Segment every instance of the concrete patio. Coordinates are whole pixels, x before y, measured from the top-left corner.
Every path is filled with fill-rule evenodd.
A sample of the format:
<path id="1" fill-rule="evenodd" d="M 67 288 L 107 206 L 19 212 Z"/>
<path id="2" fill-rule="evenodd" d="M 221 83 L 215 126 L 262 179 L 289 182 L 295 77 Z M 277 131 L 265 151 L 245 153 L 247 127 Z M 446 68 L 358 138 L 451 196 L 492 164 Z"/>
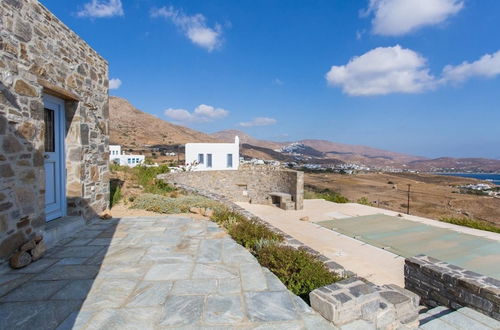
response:
<path id="1" fill-rule="evenodd" d="M 295 295 L 291 294 L 277 278 L 266 269 L 262 268 L 250 253 L 231 239 L 213 222 L 182 217 L 166 216 L 162 217 L 128 218 L 95 221 L 73 237 L 62 242 L 48 251 L 45 257 L 25 268 L 0 274 L 0 329 L 156 329 L 160 328 L 317 329 L 328 329 L 333 327 Z"/>

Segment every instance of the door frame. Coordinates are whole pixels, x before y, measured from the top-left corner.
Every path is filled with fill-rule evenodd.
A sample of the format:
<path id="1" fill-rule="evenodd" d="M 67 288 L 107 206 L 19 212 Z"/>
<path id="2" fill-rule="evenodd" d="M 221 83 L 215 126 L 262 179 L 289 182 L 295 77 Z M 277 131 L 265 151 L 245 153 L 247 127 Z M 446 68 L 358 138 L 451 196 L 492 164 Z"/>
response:
<path id="1" fill-rule="evenodd" d="M 57 117 L 57 122 L 55 122 L 56 129 L 58 134 L 56 143 L 59 147 L 59 160 L 60 164 L 59 169 L 59 189 L 61 208 L 57 211 L 53 212 L 49 214 L 45 214 L 46 222 L 65 216 L 67 213 L 66 186 L 66 164 L 65 149 L 66 126 L 65 105 L 64 100 L 44 93 L 43 96 L 43 100 L 44 108 L 52 110 L 58 113 Z M 45 210 L 45 204 L 44 206 L 44 212 Z"/>

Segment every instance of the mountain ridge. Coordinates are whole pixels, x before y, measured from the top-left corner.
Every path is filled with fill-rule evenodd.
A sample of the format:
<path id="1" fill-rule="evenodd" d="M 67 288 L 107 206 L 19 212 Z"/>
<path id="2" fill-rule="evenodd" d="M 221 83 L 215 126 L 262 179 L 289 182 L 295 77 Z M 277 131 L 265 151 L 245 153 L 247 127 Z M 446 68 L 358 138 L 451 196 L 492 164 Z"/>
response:
<path id="1" fill-rule="evenodd" d="M 126 99 L 110 96 L 109 101 L 110 123 L 109 127 L 111 143 L 133 148 L 156 145 L 179 145 L 191 142 L 234 142 L 234 136 L 238 135 L 242 144 L 242 150 L 241 154 L 245 156 L 271 160 L 293 161 L 294 157 L 293 152 L 282 152 L 278 154 L 277 150 L 282 149 L 286 151 L 291 148 L 283 148 L 292 144 L 301 144 L 311 148 L 301 148 L 308 151 L 309 155 L 305 155 L 304 159 L 312 162 L 337 164 L 341 162 L 362 164 L 369 166 L 383 167 L 387 166 L 424 171 L 433 171 L 441 169 L 450 169 L 454 170 L 500 172 L 500 160 L 481 158 L 464 158 L 442 157 L 432 159 L 384 150 L 365 146 L 345 144 L 324 140 L 306 139 L 293 142 L 282 142 L 259 140 L 242 131 L 236 130 L 225 130 L 209 134 L 179 125 L 173 124 L 136 108 Z"/>

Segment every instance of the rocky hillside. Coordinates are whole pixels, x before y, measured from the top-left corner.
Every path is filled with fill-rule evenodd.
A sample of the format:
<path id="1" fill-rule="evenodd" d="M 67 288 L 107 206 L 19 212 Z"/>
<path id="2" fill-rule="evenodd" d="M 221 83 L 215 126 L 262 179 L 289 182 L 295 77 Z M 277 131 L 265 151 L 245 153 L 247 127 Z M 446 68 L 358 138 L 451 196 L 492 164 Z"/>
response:
<path id="1" fill-rule="evenodd" d="M 110 143 L 117 144 L 128 147 L 141 147 L 145 145 L 176 144 L 184 144 L 188 142 L 217 142 L 217 139 L 207 134 L 181 126 L 170 123 L 150 114 L 141 111 L 137 109 L 128 101 L 124 99 L 116 97 L 109 97 L 110 122 Z"/>
<path id="2" fill-rule="evenodd" d="M 419 160 L 408 163 L 408 167 L 423 171 L 437 171 L 445 169 L 452 170 L 461 170 L 469 172 L 474 172 L 483 171 L 500 173 L 500 160 L 480 158 L 460 158 L 442 157 L 440 158 L 425 160 Z"/>
<path id="3" fill-rule="evenodd" d="M 210 134 L 206 134 L 186 127 L 170 123 L 150 114 L 138 110 L 126 100 L 118 97 L 110 97 L 109 101 L 110 115 L 110 142 L 131 148 L 140 148 L 146 145 L 177 145 L 189 142 L 233 142 L 235 134 L 239 136 L 242 144 L 241 154 L 245 156 L 271 160 L 290 161 L 301 160 L 313 163 L 330 163 L 334 164 L 339 162 L 356 163 L 371 166 L 391 166 L 426 171 L 446 170 L 461 171 L 479 171 L 500 172 L 500 160 L 477 158 L 453 158 L 445 157 L 434 159 L 430 159 L 363 146 L 344 144 L 323 140 L 303 140 L 295 142 L 276 142 L 256 139 L 241 131 L 235 130 L 227 130 Z"/>

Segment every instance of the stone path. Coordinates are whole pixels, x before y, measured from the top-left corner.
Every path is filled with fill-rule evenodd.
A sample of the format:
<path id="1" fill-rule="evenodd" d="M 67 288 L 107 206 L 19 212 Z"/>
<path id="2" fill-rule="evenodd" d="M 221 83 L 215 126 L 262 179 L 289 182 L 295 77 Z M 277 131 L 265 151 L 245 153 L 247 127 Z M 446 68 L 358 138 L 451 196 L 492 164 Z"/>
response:
<path id="1" fill-rule="evenodd" d="M 209 221 L 167 216 L 163 217 L 125 218 L 94 222 L 71 238 L 50 249 L 45 257 L 25 268 L 0 275 L 0 329 L 142 329 L 178 328 L 297 329 L 329 329 L 334 327 L 311 309 L 298 297 L 290 293 L 276 277 L 266 269 L 262 268 L 250 253 L 231 239 L 215 224 Z"/>
<path id="2" fill-rule="evenodd" d="M 424 313 L 420 314 L 420 329 L 425 330 L 454 330 L 458 329 L 491 330 L 500 329 L 500 322 L 494 319 L 469 308 L 461 308 L 455 311 L 441 306 L 429 310 Z"/>

